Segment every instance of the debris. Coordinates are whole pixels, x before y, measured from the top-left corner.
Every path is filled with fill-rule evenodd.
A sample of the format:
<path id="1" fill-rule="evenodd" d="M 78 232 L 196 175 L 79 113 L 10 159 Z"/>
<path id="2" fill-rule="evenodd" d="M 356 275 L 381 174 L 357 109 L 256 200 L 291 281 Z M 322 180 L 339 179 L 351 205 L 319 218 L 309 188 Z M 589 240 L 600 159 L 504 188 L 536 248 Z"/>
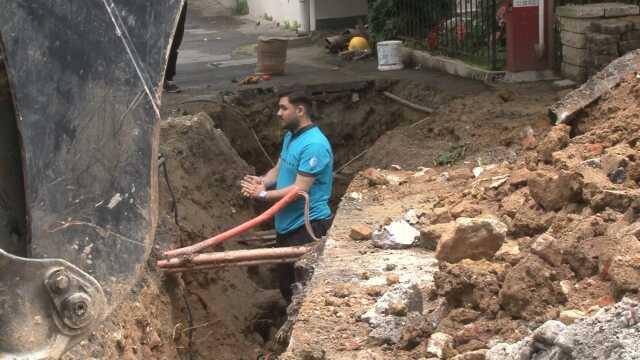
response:
<path id="1" fill-rule="evenodd" d="M 552 106 L 549 111 L 549 115 L 552 121 L 558 124 L 566 123 L 570 120 L 581 110 L 598 99 L 604 94 L 610 91 L 624 79 L 629 75 L 640 71 L 640 61 L 637 60 L 640 55 L 640 50 L 634 50 L 619 58 L 613 61 L 595 76 L 591 78 L 579 88 L 573 91 L 560 101 Z"/>
<path id="2" fill-rule="evenodd" d="M 492 257 L 500 248 L 505 239 L 507 231 L 507 226 L 501 222 L 491 218 L 469 218 L 461 217 L 447 227 L 439 228 L 440 232 L 440 237 L 436 251 L 436 259 L 453 263 L 469 258 L 476 260 Z"/>
<path id="3" fill-rule="evenodd" d="M 561 209 L 568 204 L 572 202 L 577 202 L 581 200 L 582 190 L 582 184 L 581 179 L 577 173 L 571 173 L 563 171 L 556 172 L 541 170 L 532 173 L 528 180 L 529 191 L 533 199 L 543 208 L 548 211 L 556 211 Z"/>
<path id="4" fill-rule="evenodd" d="M 504 102 L 508 102 L 513 100 L 515 96 L 515 94 L 513 91 L 506 89 L 499 89 L 497 92 L 498 97 Z"/>
<path id="5" fill-rule="evenodd" d="M 364 224 L 360 224 L 352 226 L 350 234 L 351 239 L 356 240 L 367 240 L 371 239 L 373 234 L 373 230 L 368 226 Z"/>
<path id="6" fill-rule="evenodd" d="M 478 350 L 467 352 L 463 354 L 458 355 L 452 358 L 451 360 L 485 360 L 486 358 L 487 349 L 482 349 Z"/>
<path id="7" fill-rule="evenodd" d="M 530 126 L 526 126 L 523 130 L 521 136 L 521 145 L 523 149 L 527 150 L 531 150 L 536 148 L 537 146 L 537 141 L 533 128 Z"/>
<path id="8" fill-rule="evenodd" d="M 433 113 L 434 110 L 430 108 L 424 106 L 418 105 L 386 91 L 382 93 L 387 97 L 414 110 L 415 110 L 426 113 Z"/>
<path id="9" fill-rule="evenodd" d="M 421 314 L 423 310 L 422 306 L 423 300 L 421 292 L 419 288 L 416 284 L 399 284 L 395 286 L 377 300 L 375 306 L 361 316 L 361 320 L 367 323 L 372 330 L 369 335 L 369 338 L 376 343 L 387 344 L 397 344 L 401 341 L 403 329 L 407 324 L 407 317 L 413 313 Z M 393 315 L 394 309 L 398 312 L 400 308 L 405 315 L 401 316 Z"/>
<path id="10" fill-rule="evenodd" d="M 510 186 L 519 187 L 526 185 L 531 174 L 531 173 L 528 169 L 524 168 L 513 171 L 509 177 Z"/>
<path id="11" fill-rule="evenodd" d="M 389 183 L 388 179 L 384 175 L 381 171 L 373 168 L 368 168 L 370 169 L 366 169 L 363 173 L 363 176 L 367 179 L 369 186 L 377 186 L 388 185 Z"/>
<path id="12" fill-rule="evenodd" d="M 425 176 L 429 173 L 431 174 L 435 174 L 435 170 L 434 170 L 431 168 L 419 167 L 417 172 L 412 175 L 414 177 L 418 177 Z"/>
<path id="13" fill-rule="evenodd" d="M 422 212 L 417 212 L 419 211 L 415 209 L 411 209 L 407 211 L 403 217 L 404 220 L 410 224 L 413 225 L 417 224 L 420 220 L 420 218 L 425 214 Z"/>
<path id="14" fill-rule="evenodd" d="M 562 259 L 562 249 L 558 245 L 557 240 L 552 236 L 547 234 L 543 234 L 538 237 L 535 241 L 531 247 L 531 252 L 537 255 L 552 266 L 557 267 L 561 265 Z"/>
<path id="15" fill-rule="evenodd" d="M 579 310 L 566 310 L 561 312 L 560 311 L 559 320 L 559 321 L 566 325 L 570 325 L 579 320 L 583 319 L 587 315 L 585 313 Z"/>
<path id="16" fill-rule="evenodd" d="M 390 166 L 392 170 L 401 171 L 402 169 L 403 168 L 399 165 L 393 165 L 393 164 Z"/>
<path id="17" fill-rule="evenodd" d="M 630 360 L 635 359 L 640 352 L 640 344 L 637 340 L 637 330 L 634 326 L 636 321 L 629 322 L 625 319 L 634 318 L 628 314 L 637 314 L 640 309 L 640 304 L 632 300 L 625 298 L 620 302 L 606 309 L 600 310 L 593 316 L 567 326 L 558 321 L 551 320 L 546 322 L 530 336 L 514 344 L 501 343 L 494 346 L 487 352 L 486 360 L 513 360 L 531 357 L 534 353 L 536 359 L 546 360 L 559 359 L 578 359 L 585 360 L 618 359 Z"/>
<path id="18" fill-rule="evenodd" d="M 534 255 L 529 255 L 517 264 L 514 268 L 507 272 L 500 293 L 500 303 L 503 309 L 509 314 L 514 317 L 528 320 L 532 320 L 543 317 L 549 309 L 554 307 L 566 301 L 566 298 L 557 279 L 557 275 L 553 268 Z"/>
<path id="19" fill-rule="evenodd" d="M 398 283 L 399 283 L 400 279 L 399 275 L 395 273 L 388 273 L 386 277 L 386 281 L 387 285 L 394 285 Z"/>
<path id="20" fill-rule="evenodd" d="M 445 359 L 449 358 L 453 356 L 455 351 L 453 345 L 454 345 L 454 341 L 453 337 L 444 333 L 439 332 L 431 335 L 428 342 L 427 347 L 427 356 L 434 356 L 439 359 Z"/>
<path id="21" fill-rule="evenodd" d="M 464 200 L 451 208 L 449 212 L 453 218 L 465 217 L 469 217 L 471 218 L 476 217 L 482 214 L 482 208 L 468 200 Z"/>
<path id="22" fill-rule="evenodd" d="M 356 192 L 350 192 L 348 195 L 349 198 L 356 201 L 362 201 L 363 197 L 362 193 Z"/>
<path id="23" fill-rule="evenodd" d="M 477 178 L 481 176 L 481 175 L 484 171 L 484 168 L 482 167 L 475 167 L 472 171 L 474 176 Z"/>
<path id="24" fill-rule="evenodd" d="M 336 285 L 334 289 L 334 295 L 338 298 L 346 298 L 350 296 L 351 296 L 352 292 L 352 285 L 351 285 L 347 283 L 341 283 L 337 285 Z"/>
<path id="25" fill-rule="evenodd" d="M 492 178 L 495 179 L 489 186 L 489 188 L 494 189 L 498 188 L 508 182 L 508 176 L 504 176 L 502 177 Z"/>
<path id="26" fill-rule="evenodd" d="M 398 220 L 386 226 L 381 230 L 374 232 L 373 237 L 373 246 L 383 249 L 402 249 L 412 247 L 416 242 L 420 235 L 419 231 L 412 226 L 407 222 L 403 220 Z"/>
<path id="27" fill-rule="evenodd" d="M 562 90 L 571 88 L 575 88 L 578 84 L 575 82 L 569 79 L 563 79 L 561 80 L 557 80 L 552 83 L 552 85 L 555 89 Z"/>
<path id="28" fill-rule="evenodd" d="M 542 140 L 538 146 L 539 159 L 547 163 L 551 163 L 553 159 L 553 153 L 560 150 L 564 148 L 569 144 L 570 134 L 571 128 L 567 125 L 561 124 L 553 127 L 546 137 Z"/>

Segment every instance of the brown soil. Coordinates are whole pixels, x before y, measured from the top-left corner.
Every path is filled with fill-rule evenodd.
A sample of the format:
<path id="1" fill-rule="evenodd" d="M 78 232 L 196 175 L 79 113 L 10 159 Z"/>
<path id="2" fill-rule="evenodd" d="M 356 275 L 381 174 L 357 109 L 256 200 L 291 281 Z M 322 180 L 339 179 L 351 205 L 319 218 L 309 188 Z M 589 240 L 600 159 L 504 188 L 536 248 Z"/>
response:
<path id="1" fill-rule="evenodd" d="M 411 208 L 423 214 L 417 227 L 428 228 L 435 224 L 447 223 L 459 216 L 489 215 L 500 220 L 510 228 L 504 245 L 491 259 L 478 261 L 465 260 L 455 264 L 441 263 L 432 289 L 424 289 L 430 296 L 425 305 L 425 318 L 437 325 L 428 332 L 443 332 L 453 336 L 456 354 L 485 348 L 498 341 L 512 342 L 521 339 L 546 320 L 559 319 L 563 310 L 579 310 L 589 315 L 625 296 L 635 296 L 640 286 L 640 228 L 637 224 L 640 208 L 638 168 L 640 144 L 639 82 L 634 75 L 586 110 L 569 129 L 569 136 L 563 135 L 565 128 L 559 127 L 549 131 L 546 109 L 556 98 L 543 88 L 511 89 L 517 95 L 511 104 L 485 94 L 453 100 L 434 114 L 431 123 L 426 121 L 414 127 L 400 127 L 381 137 L 356 167 L 369 166 L 381 168 L 360 173 L 351 184 L 347 193 L 361 193 L 362 199 L 355 212 L 344 211 L 375 228 L 389 222 L 380 212 L 395 219 Z M 357 322 L 340 329 L 339 337 L 324 337 L 307 351 L 315 354 L 321 348 L 328 358 L 414 359 L 424 356 L 428 335 L 415 335 L 416 347 L 408 350 L 403 345 L 381 345 L 367 341 L 368 327 Z M 331 303 L 330 309 L 318 299 L 309 299 L 302 309 L 305 320 L 293 332 L 298 335 L 295 349 L 285 354 L 289 360 L 321 333 L 321 328 L 333 322 L 355 318 L 372 306 L 365 294 L 384 294 L 384 289 L 359 293 L 359 287 L 366 279 L 349 283 L 354 291 L 344 301 L 347 306 Z M 468 149 L 454 166 L 423 170 L 424 176 L 413 176 L 419 166 L 433 167 L 433 160 L 450 148 L 448 144 L 468 144 Z M 334 229 L 332 240 L 338 243 L 334 248 L 355 249 L 370 258 L 379 252 L 367 242 L 350 240 L 344 229 Z M 528 112 L 521 122 L 497 118 L 496 114 L 507 111 Z M 331 293 L 337 285 L 329 283 L 310 290 L 312 294 Z M 535 243 L 543 233 L 552 238 L 552 247 L 542 249 Z M 470 172 L 480 162 L 485 171 L 476 179 Z M 386 179 L 402 179 L 396 185 Z M 534 133 L 522 130 L 530 125 Z M 397 258 L 387 253 L 390 262 Z M 356 339 L 350 343 L 339 339 Z M 401 165 L 402 171 L 390 165 Z M 311 314 L 323 315 L 312 319 Z"/>

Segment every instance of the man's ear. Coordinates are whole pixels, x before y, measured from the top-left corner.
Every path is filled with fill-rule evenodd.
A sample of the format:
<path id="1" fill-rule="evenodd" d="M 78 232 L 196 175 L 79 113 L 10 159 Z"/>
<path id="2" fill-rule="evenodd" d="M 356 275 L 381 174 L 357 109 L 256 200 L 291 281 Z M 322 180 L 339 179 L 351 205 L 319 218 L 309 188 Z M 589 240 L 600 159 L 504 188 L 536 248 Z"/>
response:
<path id="1" fill-rule="evenodd" d="M 296 114 L 300 117 L 304 116 L 306 112 L 306 108 L 302 105 L 298 105 L 300 106 L 296 106 Z"/>

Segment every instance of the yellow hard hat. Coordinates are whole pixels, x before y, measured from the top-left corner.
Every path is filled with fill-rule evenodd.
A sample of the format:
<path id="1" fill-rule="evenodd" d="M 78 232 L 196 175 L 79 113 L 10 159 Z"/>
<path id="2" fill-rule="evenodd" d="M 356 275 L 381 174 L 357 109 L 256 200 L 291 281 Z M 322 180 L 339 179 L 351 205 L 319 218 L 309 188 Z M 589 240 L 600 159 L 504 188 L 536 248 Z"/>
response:
<path id="1" fill-rule="evenodd" d="M 362 37 L 357 36 L 352 38 L 349 44 L 348 49 L 351 50 L 365 50 L 369 49 L 369 44 L 367 40 L 363 37 Z"/>

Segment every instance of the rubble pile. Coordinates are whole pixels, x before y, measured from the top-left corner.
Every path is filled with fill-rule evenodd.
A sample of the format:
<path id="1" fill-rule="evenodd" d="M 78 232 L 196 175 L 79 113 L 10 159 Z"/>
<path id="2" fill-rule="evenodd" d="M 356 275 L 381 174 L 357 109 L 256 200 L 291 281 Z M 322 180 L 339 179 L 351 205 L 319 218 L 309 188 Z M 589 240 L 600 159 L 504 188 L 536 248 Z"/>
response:
<path id="1" fill-rule="evenodd" d="M 388 170 L 368 169 L 358 177 L 366 196 L 385 201 L 383 193 L 396 192 L 397 197 L 421 187 L 425 192 L 416 203 L 405 204 L 405 218 L 376 225 L 358 225 L 351 229 L 353 241 L 371 241 L 373 246 L 385 248 L 419 247 L 434 251 L 439 263 L 433 286 L 425 292 L 425 307 L 421 314 L 433 325 L 421 334 L 425 339 L 419 353 L 437 359 L 631 359 L 638 356 L 638 305 L 635 301 L 640 284 L 640 116 L 637 100 L 640 96 L 640 82 L 634 74 L 589 109 L 571 125 L 555 125 L 543 139 L 526 139 L 529 149 L 516 162 L 474 167 L 470 164 L 444 171 L 425 169 L 413 173 L 395 168 Z M 363 318 L 370 326 L 370 339 L 379 338 L 381 323 L 407 323 L 406 305 L 400 317 L 386 312 L 380 303 Z M 402 233 L 413 233 L 407 227 L 419 232 L 419 238 L 403 242 L 397 247 L 379 245 L 381 235 L 390 243 Z M 385 344 L 401 344 L 401 333 L 397 330 Z M 384 303 L 390 295 L 388 291 L 377 302 Z M 599 341 L 585 340 L 594 335 Z"/>

